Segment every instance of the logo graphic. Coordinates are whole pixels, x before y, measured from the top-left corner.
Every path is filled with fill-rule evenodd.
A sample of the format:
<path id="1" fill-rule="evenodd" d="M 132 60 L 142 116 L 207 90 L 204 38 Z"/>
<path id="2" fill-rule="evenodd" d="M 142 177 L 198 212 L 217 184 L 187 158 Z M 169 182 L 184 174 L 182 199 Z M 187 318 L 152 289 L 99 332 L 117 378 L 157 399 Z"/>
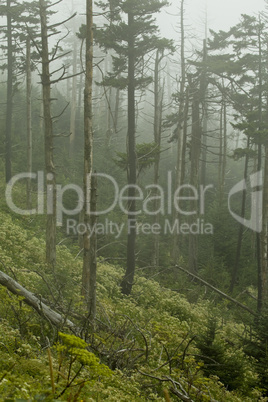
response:
<path id="1" fill-rule="evenodd" d="M 262 210 L 263 196 L 263 192 L 260 188 L 263 184 L 263 177 L 262 170 L 250 175 L 250 186 L 252 191 L 251 194 L 251 215 L 250 219 L 246 219 L 240 216 L 231 210 L 230 201 L 231 197 L 235 194 L 239 192 L 247 190 L 247 184 L 245 179 L 236 184 L 229 192 L 228 201 L 228 205 L 229 211 L 234 218 L 240 223 L 246 227 L 256 232 L 260 233 L 262 230 Z"/>

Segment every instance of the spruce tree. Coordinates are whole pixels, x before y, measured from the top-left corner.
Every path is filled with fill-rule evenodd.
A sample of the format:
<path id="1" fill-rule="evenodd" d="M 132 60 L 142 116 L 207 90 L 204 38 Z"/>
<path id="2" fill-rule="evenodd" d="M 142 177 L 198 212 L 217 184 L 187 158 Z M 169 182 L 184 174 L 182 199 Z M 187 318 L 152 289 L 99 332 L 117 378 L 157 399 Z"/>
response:
<path id="1" fill-rule="evenodd" d="M 117 0 L 111 0 L 108 2 L 97 3 L 105 12 L 109 19 L 109 23 L 105 24 L 102 28 L 96 30 L 96 39 L 100 46 L 107 50 L 111 48 L 114 52 L 113 57 L 113 71 L 104 78 L 102 84 L 106 86 L 112 86 L 123 90 L 127 90 L 128 108 L 127 115 L 128 120 L 127 139 L 127 144 L 128 166 L 127 172 L 128 186 L 128 224 L 127 253 L 127 265 L 125 275 L 121 284 L 122 294 L 130 295 L 134 279 L 135 267 L 136 218 L 136 190 L 137 168 L 136 145 L 136 135 L 135 118 L 136 114 L 135 95 L 136 90 L 144 88 L 152 81 L 152 77 L 144 73 L 147 55 L 154 50 L 166 48 L 171 46 L 171 42 L 165 39 L 160 39 L 159 36 L 158 28 L 155 22 L 154 14 L 160 11 L 168 3 L 164 0 L 138 0 L 134 1 L 130 0 L 121 1 Z"/>

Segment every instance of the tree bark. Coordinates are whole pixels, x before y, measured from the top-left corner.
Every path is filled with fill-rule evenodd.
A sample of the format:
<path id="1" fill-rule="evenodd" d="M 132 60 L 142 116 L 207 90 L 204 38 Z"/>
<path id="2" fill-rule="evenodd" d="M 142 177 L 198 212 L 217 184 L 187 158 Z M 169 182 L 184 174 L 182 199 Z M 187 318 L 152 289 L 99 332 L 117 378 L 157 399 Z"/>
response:
<path id="1" fill-rule="evenodd" d="M 77 327 L 69 320 L 63 317 L 58 313 L 54 311 L 39 299 L 32 293 L 23 287 L 17 282 L 7 275 L 0 270 L 0 284 L 6 287 L 9 291 L 18 296 L 23 297 L 23 301 L 31 307 L 35 309 L 39 315 L 43 317 L 48 321 L 59 329 L 65 326 L 70 329 L 76 331 Z"/>
<path id="2" fill-rule="evenodd" d="M 128 134 L 127 138 L 128 158 L 128 217 L 127 225 L 128 225 L 127 248 L 127 265 L 126 272 L 121 284 L 122 293 L 126 295 L 130 295 L 134 279 L 135 267 L 135 254 L 136 232 L 136 218 L 135 214 L 136 208 L 135 195 L 136 175 L 136 150 L 135 127 L 135 80 L 134 71 L 135 67 L 134 44 L 134 38 L 132 32 L 132 28 L 134 21 L 134 16 L 130 11 L 128 14 L 128 26 L 130 34 L 128 40 Z"/>
<path id="3" fill-rule="evenodd" d="M 191 162 L 190 183 L 196 190 L 198 185 L 199 169 L 199 164 L 201 148 L 201 131 L 200 126 L 199 105 L 200 99 L 199 89 L 195 87 L 198 84 L 192 84 L 192 124 L 191 147 Z M 198 234 L 189 233 L 189 270 L 194 273 L 196 273 L 198 269 Z M 197 216 L 198 208 L 197 204 L 197 200 L 192 200 L 190 203 L 191 207 L 191 211 L 196 211 L 196 213 L 190 216 L 190 222 L 193 223 Z"/>
<path id="4" fill-rule="evenodd" d="M 186 74 L 185 51 L 185 43 L 184 20 L 184 0 L 181 0 L 180 11 L 180 17 L 181 39 L 181 49 L 180 53 L 181 57 L 181 77 L 179 97 L 180 100 L 178 114 L 179 119 L 177 129 L 177 147 L 176 170 L 176 190 L 180 187 L 182 183 L 182 174 L 183 168 L 182 164 L 184 159 L 183 156 L 184 142 L 185 138 L 184 133 L 185 126 L 184 128 L 185 120 L 184 116 L 185 110 L 185 92 Z M 173 257 L 173 262 L 176 263 L 179 257 L 179 240 L 180 238 L 178 233 L 174 232 L 173 247 L 172 255 Z M 176 211 L 174 215 L 174 220 L 179 218 L 179 215 Z"/>
<path id="5" fill-rule="evenodd" d="M 32 109 L 31 94 L 32 90 L 31 75 L 31 41 L 30 36 L 28 36 L 26 46 L 26 88 L 27 96 L 26 94 L 27 100 L 27 169 L 28 173 L 32 173 Z M 31 179 L 27 179 L 27 209 L 31 210 L 32 206 L 32 194 Z"/>
<path id="6" fill-rule="evenodd" d="M 74 153 L 74 148 L 76 133 L 76 119 L 77 97 L 77 46 L 77 42 L 76 38 L 74 38 L 73 49 L 73 68 L 72 89 L 72 95 L 71 106 L 70 127 L 70 134 L 69 153 L 70 157 L 73 157 Z"/>
<path id="7" fill-rule="evenodd" d="M 90 225 L 90 212 L 91 204 L 90 200 L 91 194 L 91 180 L 93 156 L 92 152 L 93 150 L 93 138 L 92 115 L 92 94 L 93 72 L 93 11 L 92 0 L 86 0 L 86 57 L 85 78 L 84 101 L 84 198 L 85 196 L 84 205 L 84 222 L 86 226 Z M 82 295 L 84 296 L 87 307 L 88 308 L 90 304 L 90 290 L 91 260 L 92 262 L 91 253 L 91 248 L 90 239 L 88 233 L 86 232 L 83 237 L 83 244 L 84 248 L 83 263 L 82 288 Z"/>
<path id="8" fill-rule="evenodd" d="M 234 268 L 233 268 L 231 281 L 230 288 L 230 293 L 232 293 L 237 279 L 237 276 L 239 269 L 240 260 L 242 243 L 243 237 L 244 227 L 241 223 L 239 226 L 238 235 L 238 239 L 237 244 L 235 261 Z M 246 190 L 243 190 L 242 198 L 241 213 L 240 217 L 245 218 L 246 206 L 246 194 L 247 194 Z M 244 179 L 247 180 L 248 174 L 248 167 L 249 157 L 247 152 L 245 159 L 244 174 Z M 247 145 L 247 149 L 249 149 L 249 138 L 248 136 Z"/>
<path id="9" fill-rule="evenodd" d="M 200 181 L 203 186 L 207 185 L 206 184 L 206 179 L 207 157 L 207 136 L 208 118 L 208 114 L 207 91 L 207 74 L 206 67 L 203 67 L 202 75 L 201 80 L 201 95 L 203 108 L 203 112 L 202 135 L 202 159 L 201 166 Z M 207 62 L 207 43 L 206 38 L 203 43 L 203 58 L 204 66 Z"/>
<path id="10" fill-rule="evenodd" d="M 163 90 L 160 86 L 159 68 L 163 55 L 157 49 L 155 61 L 154 80 L 154 141 L 159 151 L 156 156 L 154 164 L 154 185 L 157 186 L 159 182 L 160 153 L 161 142 L 162 130 L 162 119 L 163 97 Z M 152 265 L 155 268 L 159 266 L 159 234 L 154 234 L 153 256 Z M 157 211 L 159 208 L 159 200 L 155 198 L 154 205 L 154 211 Z M 154 216 L 154 222 L 156 225 L 159 224 L 159 220 L 160 216 L 158 212 Z"/>
<path id="11" fill-rule="evenodd" d="M 265 146 L 265 158 L 264 173 L 263 196 L 263 201 L 262 222 L 261 243 L 261 298 L 260 309 L 268 306 L 268 146 Z"/>
<path id="12" fill-rule="evenodd" d="M 88 307 L 89 317 L 90 322 L 93 323 L 93 328 L 96 314 L 96 293 L 97 271 L 97 261 L 96 257 L 97 253 L 97 237 L 96 232 L 94 229 L 90 239 L 90 266 L 89 289 L 89 303 Z M 93 213 L 90 218 L 91 228 L 94 228 L 97 222 L 96 212 L 97 210 L 97 181 L 96 176 L 92 176 L 91 191 L 91 211 Z"/>
<path id="13" fill-rule="evenodd" d="M 11 139 L 12 133 L 12 123 L 13 101 L 13 52 L 12 29 L 12 21 L 11 0 L 7 0 L 7 46 L 8 50 L 7 59 L 7 94 L 6 117 L 6 131 L 5 135 L 6 147 L 5 152 L 6 152 L 5 156 L 6 178 L 6 184 L 10 181 L 12 176 L 11 163 L 11 151 L 12 137 Z"/>
<path id="14" fill-rule="evenodd" d="M 266 200 L 268 188 L 267 178 L 264 174 L 263 196 L 262 225 L 262 233 L 256 233 L 256 243 L 257 265 L 258 273 L 257 271 L 258 289 L 258 303 L 257 308 L 260 313 L 264 303 L 265 296 L 263 292 L 265 292 L 265 287 L 267 284 L 264 287 L 263 279 L 267 280 L 266 277 L 267 259 L 267 228 L 264 226 L 268 223 L 265 221 L 267 217 L 266 204 Z M 262 100 L 263 92 L 262 55 L 261 30 L 259 30 L 258 35 L 258 49 L 259 61 L 258 65 L 259 91 L 258 105 L 259 123 L 259 130 L 262 131 L 262 124 L 263 102 Z M 257 167 L 257 171 L 260 172 L 262 168 L 262 154 L 263 152 L 261 143 L 258 143 L 258 152 Z M 268 162 L 266 158 L 267 156 L 267 145 L 265 148 L 265 160 L 264 171 L 267 175 Z"/>
<path id="15" fill-rule="evenodd" d="M 45 131 L 45 160 L 47 188 L 47 211 L 46 234 L 46 261 L 51 268 L 54 268 L 56 263 L 56 187 L 55 170 L 53 158 L 53 151 L 54 147 L 53 140 L 53 127 L 51 113 L 51 85 L 50 78 L 49 59 L 48 40 L 47 23 L 46 2 L 43 0 L 39 0 L 41 24 L 42 57 L 42 77 L 43 99 L 44 133 Z"/>

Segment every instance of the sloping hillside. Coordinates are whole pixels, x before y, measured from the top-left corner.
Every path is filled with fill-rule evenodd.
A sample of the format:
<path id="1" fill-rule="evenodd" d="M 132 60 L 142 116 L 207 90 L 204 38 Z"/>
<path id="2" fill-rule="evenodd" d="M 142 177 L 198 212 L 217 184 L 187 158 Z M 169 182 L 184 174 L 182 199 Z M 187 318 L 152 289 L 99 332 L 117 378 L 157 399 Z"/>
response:
<path id="1" fill-rule="evenodd" d="M 46 266 L 44 260 L 44 242 L 41 234 L 28 216 L 17 222 L 9 215 L 0 213 L 0 256 L 1 270 L 14 279 L 53 309 L 74 322 L 77 328 L 76 335 L 69 333 L 65 327 L 57 328 L 39 315 L 19 297 L 12 294 L 1 285 L 0 324 L 0 390 L 1 400 L 9 400 L 130 401 L 166 400 L 203 401 L 259 401 L 261 397 L 261 375 L 257 368 L 257 360 L 245 354 L 247 325 L 228 319 L 228 306 L 223 302 L 217 305 L 207 301 L 190 304 L 184 296 L 162 287 L 155 281 L 147 279 L 141 275 L 137 275 L 131 298 L 121 295 L 119 285 L 124 269 L 98 261 L 97 314 L 95 329 L 89 327 L 80 293 L 82 265 L 76 251 L 72 253 L 63 245 L 58 246 L 57 268 L 52 273 Z M 24 229 L 32 225 L 34 229 Z"/>

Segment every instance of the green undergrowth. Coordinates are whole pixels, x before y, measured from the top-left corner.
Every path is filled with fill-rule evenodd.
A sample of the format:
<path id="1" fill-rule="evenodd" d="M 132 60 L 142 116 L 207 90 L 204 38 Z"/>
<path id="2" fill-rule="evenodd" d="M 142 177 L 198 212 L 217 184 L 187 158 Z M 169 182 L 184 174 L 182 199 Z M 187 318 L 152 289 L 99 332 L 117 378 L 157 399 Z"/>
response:
<path id="1" fill-rule="evenodd" d="M 87 323 L 83 300 L 80 296 L 82 265 L 82 260 L 63 245 L 58 246 L 56 268 L 52 271 L 46 266 L 44 258 L 45 243 L 42 235 L 36 235 L 36 224 L 31 231 L 30 217 L 21 217 L 21 223 L 2 211 L 0 215 L 0 269 L 53 308 L 74 322 L 78 328 L 76 334 L 70 333 L 64 327 L 59 331 L 41 317 L 19 297 L 0 287 L 0 401 L 37 401 L 165 401 L 164 393 L 173 401 L 179 400 L 179 392 L 195 401 L 266 401 L 257 366 L 257 359 L 245 351 L 244 345 L 250 323 L 245 324 L 228 316 L 228 306 L 200 300 L 196 303 L 189 303 L 185 296 L 162 287 L 155 281 L 137 275 L 131 296 L 125 298 L 120 291 L 120 283 L 123 273 L 123 268 L 98 262 L 97 309 L 96 325 L 94 331 Z"/>

